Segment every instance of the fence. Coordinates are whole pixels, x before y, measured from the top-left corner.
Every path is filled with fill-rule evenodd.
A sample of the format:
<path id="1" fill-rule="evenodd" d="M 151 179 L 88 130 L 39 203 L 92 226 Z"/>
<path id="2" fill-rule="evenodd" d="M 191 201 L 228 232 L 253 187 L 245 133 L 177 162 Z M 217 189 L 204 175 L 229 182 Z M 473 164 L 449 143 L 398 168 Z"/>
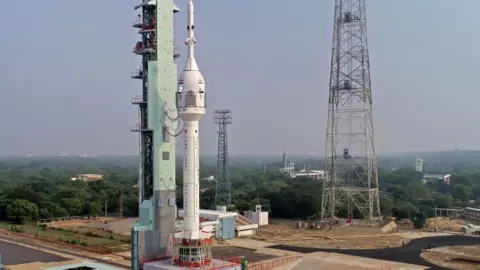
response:
<path id="1" fill-rule="evenodd" d="M 260 262 L 250 263 L 248 265 L 248 269 L 251 270 L 264 270 L 275 269 L 275 268 L 280 266 L 300 259 L 304 257 L 300 255 L 288 255 L 282 257 Z"/>
<path id="2" fill-rule="evenodd" d="M 105 215 L 96 215 L 98 216 L 92 215 L 86 215 L 82 216 L 72 216 L 60 217 L 45 219 L 40 219 L 37 221 L 37 225 L 40 224 L 54 222 L 62 221 L 75 220 L 81 220 L 98 219 L 105 218 Z M 120 217 L 121 216 L 117 213 L 107 213 L 107 218 L 112 219 L 110 218 L 119 219 Z M 132 218 L 123 216 L 122 218 L 124 219 L 128 218 Z"/>

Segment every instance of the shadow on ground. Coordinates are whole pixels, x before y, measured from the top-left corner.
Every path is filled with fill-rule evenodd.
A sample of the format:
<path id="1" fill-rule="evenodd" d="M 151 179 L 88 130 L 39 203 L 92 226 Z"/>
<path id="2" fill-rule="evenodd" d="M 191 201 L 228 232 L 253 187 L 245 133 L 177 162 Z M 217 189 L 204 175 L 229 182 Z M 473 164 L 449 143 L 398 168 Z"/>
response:
<path id="1" fill-rule="evenodd" d="M 300 247 L 281 245 L 268 246 L 270 248 L 301 253 L 311 253 L 320 251 L 327 252 L 331 252 L 368 258 L 406 263 L 430 267 L 430 269 L 449 269 L 432 264 L 420 257 L 420 255 L 423 249 L 427 249 L 446 246 L 465 245 L 480 245 L 480 238 L 465 236 L 438 236 L 436 237 L 430 237 L 411 240 L 408 244 L 402 247 L 378 249 L 367 249 L 363 250 L 359 249 L 328 249 L 322 248 Z"/>

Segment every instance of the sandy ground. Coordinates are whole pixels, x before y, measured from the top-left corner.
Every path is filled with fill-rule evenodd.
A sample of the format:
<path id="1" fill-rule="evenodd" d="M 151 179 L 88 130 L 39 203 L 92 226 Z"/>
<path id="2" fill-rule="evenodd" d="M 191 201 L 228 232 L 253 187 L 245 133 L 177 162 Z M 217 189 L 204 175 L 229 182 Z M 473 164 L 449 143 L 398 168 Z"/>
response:
<path id="1" fill-rule="evenodd" d="M 256 236 L 251 237 L 252 239 L 277 244 L 304 246 L 311 246 L 327 248 L 349 248 L 369 249 L 384 248 L 400 246 L 404 244 L 404 237 L 395 233 L 391 234 L 382 234 L 379 228 L 363 227 L 352 227 L 332 228 L 332 230 L 304 229 L 297 229 L 289 226 L 276 224 L 264 226 L 258 229 Z"/>
<path id="2" fill-rule="evenodd" d="M 101 223 L 106 220 L 108 222 L 116 219 L 112 218 L 106 218 L 108 219 L 102 218 L 96 218 L 94 219 L 77 219 L 73 220 L 57 221 L 49 223 L 47 224 L 50 226 L 58 228 L 69 229 L 75 228 L 83 226 L 90 224 Z"/>
<path id="3" fill-rule="evenodd" d="M 83 225 L 85 227 L 92 228 L 101 229 L 113 232 L 114 233 L 126 235 L 130 235 L 133 224 L 135 222 L 139 219 L 136 218 L 126 218 L 128 219 L 119 220 L 115 220 L 109 221 L 106 223 L 101 222 L 99 223 L 91 223 Z"/>
<path id="4" fill-rule="evenodd" d="M 425 259 L 430 262 L 447 268 L 454 269 L 463 269 L 467 270 L 480 269 L 480 245 L 476 245 L 472 246 L 455 246 L 434 248 L 426 251 L 422 252 L 421 256 Z M 462 261 L 462 259 L 472 260 L 474 261 Z M 480 238 L 479 241 L 480 244 Z"/>

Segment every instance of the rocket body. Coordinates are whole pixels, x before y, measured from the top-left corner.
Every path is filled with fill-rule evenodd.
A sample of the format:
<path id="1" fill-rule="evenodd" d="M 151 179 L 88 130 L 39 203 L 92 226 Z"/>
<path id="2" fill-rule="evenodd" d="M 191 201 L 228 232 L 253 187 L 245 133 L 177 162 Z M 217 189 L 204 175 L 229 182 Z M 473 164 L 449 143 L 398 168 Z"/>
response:
<path id="1" fill-rule="evenodd" d="M 200 218 L 199 213 L 200 207 L 199 198 L 200 194 L 199 179 L 200 154 L 199 141 L 199 120 L 205 115 L 206 99 L 204 78 L 200 72 L 194 56 L 194 48 L 196 41 L 194 35 L 193 4 L 192 0 L 190 0 L 188 8 L 188 23 L 187 25 L 188 37 L 185 43 L 188 47 L 188 55 L 186 63 L 178 84 L 177 97 L 177 111 L 179 116 L 183 122 L 184 145 L 183 176 L 183 193 L 184 201 L 183 205 L 184 213 L 184 225 L 182 238 L 192 240 L 203 239 L 200 227 Z"/>

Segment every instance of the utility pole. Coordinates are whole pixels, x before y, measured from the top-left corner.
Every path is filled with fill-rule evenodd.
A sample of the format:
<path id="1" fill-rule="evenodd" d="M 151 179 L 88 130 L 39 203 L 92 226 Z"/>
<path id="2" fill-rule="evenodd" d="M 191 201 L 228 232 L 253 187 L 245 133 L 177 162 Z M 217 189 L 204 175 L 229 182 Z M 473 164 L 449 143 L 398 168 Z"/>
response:
<path id="1" fill-rule="evenodd" d="M 339 208 L 351 206 L 349 217 L 352 213 L 354 207 L 362 217 L 370 222 L 381 217 L 380 210 L 377 168 L 376 161 L 372 112 L 372 102 L 369 55 L 367 43 L 366 12 L 365 0 L 335 0 L 334 22 L 328 106 L 328 121 L 326 130 L 325 163 L 325 170 L 328 176 L 324 183 L 322 195 L 322 203 L 321 218 L 330 218 L 330 224 L 334 224 Z"/>
<path id="2" fill-rule="evenodd" d="M 124 202 L 123 189 L 120 194 L 119 203 L 119 217 L 121 221 L 123 218 L 123 200 Z"/>
<path id="3" fill-rule="evenodd" d="M 104 223 L 108 222 L 107 221 L 107 208 L 108 200 L 106 200 L 104 204 L 105 211 L 104 209 L 105 213 L 104 218 Z"/>

